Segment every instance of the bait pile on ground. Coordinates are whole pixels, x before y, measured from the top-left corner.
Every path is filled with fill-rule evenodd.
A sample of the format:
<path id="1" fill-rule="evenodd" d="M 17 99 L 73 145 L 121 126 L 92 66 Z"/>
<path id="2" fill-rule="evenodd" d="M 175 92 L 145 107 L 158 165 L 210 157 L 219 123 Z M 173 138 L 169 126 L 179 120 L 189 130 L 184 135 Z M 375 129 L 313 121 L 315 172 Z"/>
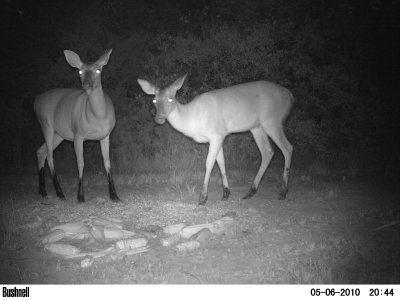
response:
<path id="1" fill-rule="evenodd" d="M 158 245 L 165 247 L 174 247 L 175 250 L 180 252 L 193 250 L 200 247 L 202 243 L 214 235 L 218 236 L 224 233 L 235 220 L 232 216 L 226 215 L 221 218 L 213 222 L 204 224 L 190 225 L 183 223 L 168 225 L 163 228 L 157 226 L 149 227 L 147 231 L 141 230 L 130 231 L 123 229 L 123 221 L 113 218 L 93 216 L 72 222 L 52 227 L 48 233 L 40 240 L 40 244 L 53 255 L 63 259 L 81 259 L 81 267 L 89 267 L 96 259 L 103 257 L 113 260 L 117 260 L 127 255 L 131 255 L 146 252 Z"/>

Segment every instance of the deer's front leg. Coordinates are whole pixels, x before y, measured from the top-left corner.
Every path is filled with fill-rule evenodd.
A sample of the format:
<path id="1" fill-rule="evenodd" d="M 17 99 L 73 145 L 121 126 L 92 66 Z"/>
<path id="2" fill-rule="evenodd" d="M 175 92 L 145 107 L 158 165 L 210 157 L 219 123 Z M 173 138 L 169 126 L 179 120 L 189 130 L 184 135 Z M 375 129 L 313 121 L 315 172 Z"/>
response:
<path id="1" fill-rule="evenodd" d="M 111 172 L 111 167 L 109 155 L 109 136 L 108 136 L 102 140 L 100 140 L 101 150 L 103 158 L 105 170 L 106 170 L 107 178 L 109 186 L 109 191 L 110 199 L 115 202 L 120 202 L 121 200 L 118 196 L 116 192 Z"/>
<path id="2" fill-rule="evenodd" d="M 210 140 L 209 149 L 206 161 L 206 171 L 204 180 L 203 184 L 203 188 L 199 199 L 199 205 L 203 205 L 206 203 L 208 196 L 208 185 L 211 172 L 215 163 L 216 158 L 218 153 L 220 150 L 222 144 L 223 138 L 217 137 L 214 138 Z"/>

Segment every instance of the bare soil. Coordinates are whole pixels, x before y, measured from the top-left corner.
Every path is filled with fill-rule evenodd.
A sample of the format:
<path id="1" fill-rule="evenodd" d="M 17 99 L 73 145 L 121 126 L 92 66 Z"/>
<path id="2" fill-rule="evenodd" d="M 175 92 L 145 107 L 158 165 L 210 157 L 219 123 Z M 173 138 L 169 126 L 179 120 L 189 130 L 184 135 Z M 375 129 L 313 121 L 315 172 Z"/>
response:
<path id="1" fill-rule="evenodd" d="M 85 186 L 86 204 L 77 204 L 75 185 L 64 190 L 68 200 L 63 202 L 56 198 L 53 187 L 47 182 L 48 196 L 45 200 L 38 196 L 36 182 L 23 180 L 4 183 L 1 188 L 0 282 L 11 284 L 89 284 L 93 283 L 156 284 L 288 284 L 292 283 L 393 284 L 400 284 L 400 239 L 399 228 L 400 210 L 398 193 L 369 183 L 334 180 L 315 180 L 307 178 L 291 184 L 287 200 L 281 201 L 277 200 L 278 191 L 276 182 L 263 182 L 257 194 L 250 200 L 240 200 L 250 186 L 232 186 L 230 200 L 221 202 L 222 190 L 216 182 L 210 185 L 209 199 L 204 210 L 197 210 L 198 192 L 194 185 L 181 183 L 174 185 L 160 184 L 135 186 L 131 184 L 117 184 L 118 193 L 124 202 L 118 205 L 108 200 L 107 187 L 103 181 L 96 185 L 89 183 Z M 37 242 L 51 226 L 94 215 L 122 219 L 127 230 L 147 229 L 149 225 L 164 226 L 177 223 L 197 224 L 215 221 L 228 212 L 237 219 L 231 229 L 221 236 L 212 236 L 193 251 L 179 252 L 172 247 L 162 247 L 156 238 L 151 241 L 152 249 L 148 252 L 125 257 L 119 260 L 97 259 L 90 267 L 82 268 L 79 261 L 67 261 L 50 255 Z M 46 224 L 34 227 L 38 216 Z M 375 228 L 390 223 L 391 225 L 378 230 Z"/>

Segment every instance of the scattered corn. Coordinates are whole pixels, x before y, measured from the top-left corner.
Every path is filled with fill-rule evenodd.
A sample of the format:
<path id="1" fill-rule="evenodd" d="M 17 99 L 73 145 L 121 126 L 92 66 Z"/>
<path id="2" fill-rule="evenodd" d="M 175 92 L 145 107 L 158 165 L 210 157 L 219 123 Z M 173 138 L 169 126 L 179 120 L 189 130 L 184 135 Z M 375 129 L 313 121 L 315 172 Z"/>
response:
<path id="1" fill-rule="evenodd" d="M 66 235 L 81 233 L 86 231 L 86 225 L 82 222 L 71 222 L 73 223 L 68 223 L 52 227 L 51 230 L 52 231 L 56 229 L 60 229 L 64 231 Z"/>
<path id="2" fill-rule="evenodd" d="M 169 236 L 165 238 L 161 239 L 161 242 L 162 246 L 166 247 L 171 246 L 177 243 L 180 239 L 180 233 L 176 233 L 174 234 Z"/>
<path id="3" fill-rule="evenodd" d="M 91 225 L 90 232 L 91 235 L 96 241 L 101 242 L 105 242 L 105 237 L 104 226 L 98 225 L 93 225 L 92 227 Z"/>
<path id="4" fill-rule="evenodd" d="M 190 241 L 186 242 L 176 245 L 176 249 L 181 252 L 194 250 L 195 249 L 199 248 L 201 244 L 197 241 Z"/>
<path id="5" fill-rule="evenodd" d="M 181 231 L 186 225 L 185 223 L 177 223 L 179 224 L 174 224 L 166 226 L 163 228 L 163 232 L 168 235 L 172 235 Z"/>
<path id="6" fill-rule="evenodd" d="M 201 242 L 203 242 L 208 239 L 212 236 L 212 234 L 211 230 L 207 228 L 203 228 L 198 232 L 192 236 L 191 235 L 191 240 L 195 240 Z"/>
<path id="7" fill-rule="evenodd" d="M 188 239 L 193 235 L 205 228 L 212 230 L 213 224 L 209 223 L 205 223 L 207 224 L 201 224 L 188 226 L 182 229 L 181 233 L 181 237 L 187 239 Z"/>
<path id="8" fill-rule="evenodd" d="M 104 230 L 104 236 L 106 241 L 112 241 L 116 240 L 125 239 L 129 238 L 135 235 L 136 235 L 136 233 L 131 231 L 124 230 L 116 228 L 111 228 L 105 227 Z"/>
<path id="9" fill-rule="evenodd" d="M 118 250 L 130 250 L 146 246 L 147 244 L 147 240 L 144 238 L 139 238 L 135 239 L 130 239 L 117 241 L 115 245 Z"/>
<path id="10" fill-rule="evenodd" d="M 99 226 L 103 226 L 113 228 L 117 228 L 122 229 L 123 227 L 122 221 L 117 219 L 105 217 L 97 217 L 91 216 L 87 222 L 92 225 Z"/>
<path id="11" fill-rule="evenodd" d="M 50 252 L 51 252 L 58 255 L 64 256 L 75 255 L 80 253 L 80 249 L 71 245 L 59 243 L 48 243 L 50 244 L 46 244 L 44 248 Z"/>
<path id="12" fill-rule="evenodd" d="M 55 229 L 42 238 L 41 243 L 41 244 L 45 244 L 52 243 L 56 242 L 64 238 L 65 234 L 64 230 L 59 229 Z"/>

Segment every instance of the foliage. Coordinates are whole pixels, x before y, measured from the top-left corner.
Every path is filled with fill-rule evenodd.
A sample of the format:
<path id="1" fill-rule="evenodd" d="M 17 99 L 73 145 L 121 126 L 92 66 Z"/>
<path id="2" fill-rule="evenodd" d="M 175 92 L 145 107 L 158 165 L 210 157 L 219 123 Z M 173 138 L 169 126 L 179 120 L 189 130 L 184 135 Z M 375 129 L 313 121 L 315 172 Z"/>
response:
<path id="1" fill-rule="evenodd" d="M 22 58 L 9 78 L 4 79 L 11 89 L 2 94 L 9 100 L 0 103 L 0 113 L 4 122 L 0 132 L 10 147 L 0 156 L 4 171 L 10 167 L 16 172 L 35 170 L 35 149 L 43 142 L 40 129 L 32 113 L 33 97 L 48 89 L 58 87 L 79 87 L 78 75 L 65 61 L 62 49 L 76 50 L 84 61 L 97 59 L 106 48 L 113 48 L 112 56 L 103 74 L 103 86 L 112 98 L 117 113 L 117 124 L 111 137 L 113 166 L 119 172 L 137 172 L 198 168 L 203 168 L 207 146 L 197 144 L 173 130 L 169 125 L 157 126 L 153 121 L 151 97 L 144 95 L 137 84 L 137 78 L 144 78 L 162 86 L 168 85 L 179 76 L 189 73 L 186 83 L 178 94 L 178 100 L 184 104 L 200 93 L 252 80 L 270 80 L 287 87 L 295 95 L 295 104 L 285 125 L 288 138 L 295 147 L 294 166 L 302 168 L 320 161 L 330 168 L 362 169 L 372 165 L 384 170 L 386 161 L 399 162 L 398 154 L 390 153 L 391 121 L 397 120 L 395 104 L 390 95 L 384 97 L 385 105 L 375 100 L 380 91 L 371 76 L 359 74 L 367 69 L 354 56 L 366 57 L 364 53 L 350 45 L 352 36 L 346 26 L 354 26 L 359 17 L 349 19 L 357 9 L 342 2 L 336 11 L 326 2 L 320 10 L 305 11 L 316 4 L 311 0 L 304 6 L 292 1 L 280 6 L 272 0 L 269 4 L 255 0 L 251 4 L 260 9 L 259 13 L 245 4 L 232 8 L 229 1 L 204 1 L 203 5 L 192 4 L 164 8 L 175 14 L 182 8 L 181 15 L 175 21 L 163 15 L 161 21 L 165 21 L 165 31 L 160 26 L 127 19 L 135 4 L 130 1 L 122 1 L 125 12 L 107 0 L 82 12 L 72 29 L 61 31 L 56 43 L 42 45 Z M 239 168 L 258 163 L 259 154 L 250 134 L 237 134 L 226 139 L 224 150 L 228 167 Z M 86 166 L 97 165 L 96 170 L 103 169 L 97 143 L 89 143 L 85 148 Z M 367 44 L 367 32 L 356 37 L 358 44 Z M 136 17 L 143 13 L 143 9 L 136 7 Z M 158 11 L 156 6 L 148 13 L 152 16 Z M 72 151 L 71 147 L 61 148 L 60 152 Z M 132 23 L 143 29 L 132 30 Z M 118 18 L 126 18 L 120 23 L 116 22 Z M 202 13 L 194 14 L 195 7 Z M 337 42 L 341 35 L 343 43 Z M 240 10 L 240 19 L 235 20 Z M 378 148 L 380 156 L 374 153 Z M 339 20 L 347 20 L 342 25 Z"/>
<path id="2" fill-rule="evenodd" d="M 166 85 L 186 72 L 191 74 L 179 95 L 183 104 L 197 94 L 213 89 L 253 80 L 269 80 L 277 82 L 292 90 L 296 98 L 294 107 L 287 123 L 287 134 L 295 146 L 298 165 L 305 165 L 313 160 L 325 160 L 332 168 L 339 155 L 351 151 L 340 167 L 348 167 L 363 148 L 361 128 L 365 125 L 367 115 L 364 110 L 369 110 L 362 104 L 362 100 L 357 94 L 357 83 L 342 61 L 346 58 L 322 50 L 330 46 L 328 42 L 314 26 L 305 26 L 293 36 L 295 42 L 289 43 L 279 39 L 279 29 L 268 23 L 242 29 L 233 25 L 213 26 L 204 26 L 201 35 L 186 34 L 174 35 L 162 34 L 157 37 L 158 51 L 149 55 L 144 68 L 145 77 L 161 86 Z M 238 135 L 228 141 L 225 151 L 229 162 L 240 156 L 242 160 L 253 160 L 258 156 L 257 151 L 249 136 Z M 190 151 L 190 146 L 182 151 Z M 354 146 L 354 139 L 359 140 Z"/>

